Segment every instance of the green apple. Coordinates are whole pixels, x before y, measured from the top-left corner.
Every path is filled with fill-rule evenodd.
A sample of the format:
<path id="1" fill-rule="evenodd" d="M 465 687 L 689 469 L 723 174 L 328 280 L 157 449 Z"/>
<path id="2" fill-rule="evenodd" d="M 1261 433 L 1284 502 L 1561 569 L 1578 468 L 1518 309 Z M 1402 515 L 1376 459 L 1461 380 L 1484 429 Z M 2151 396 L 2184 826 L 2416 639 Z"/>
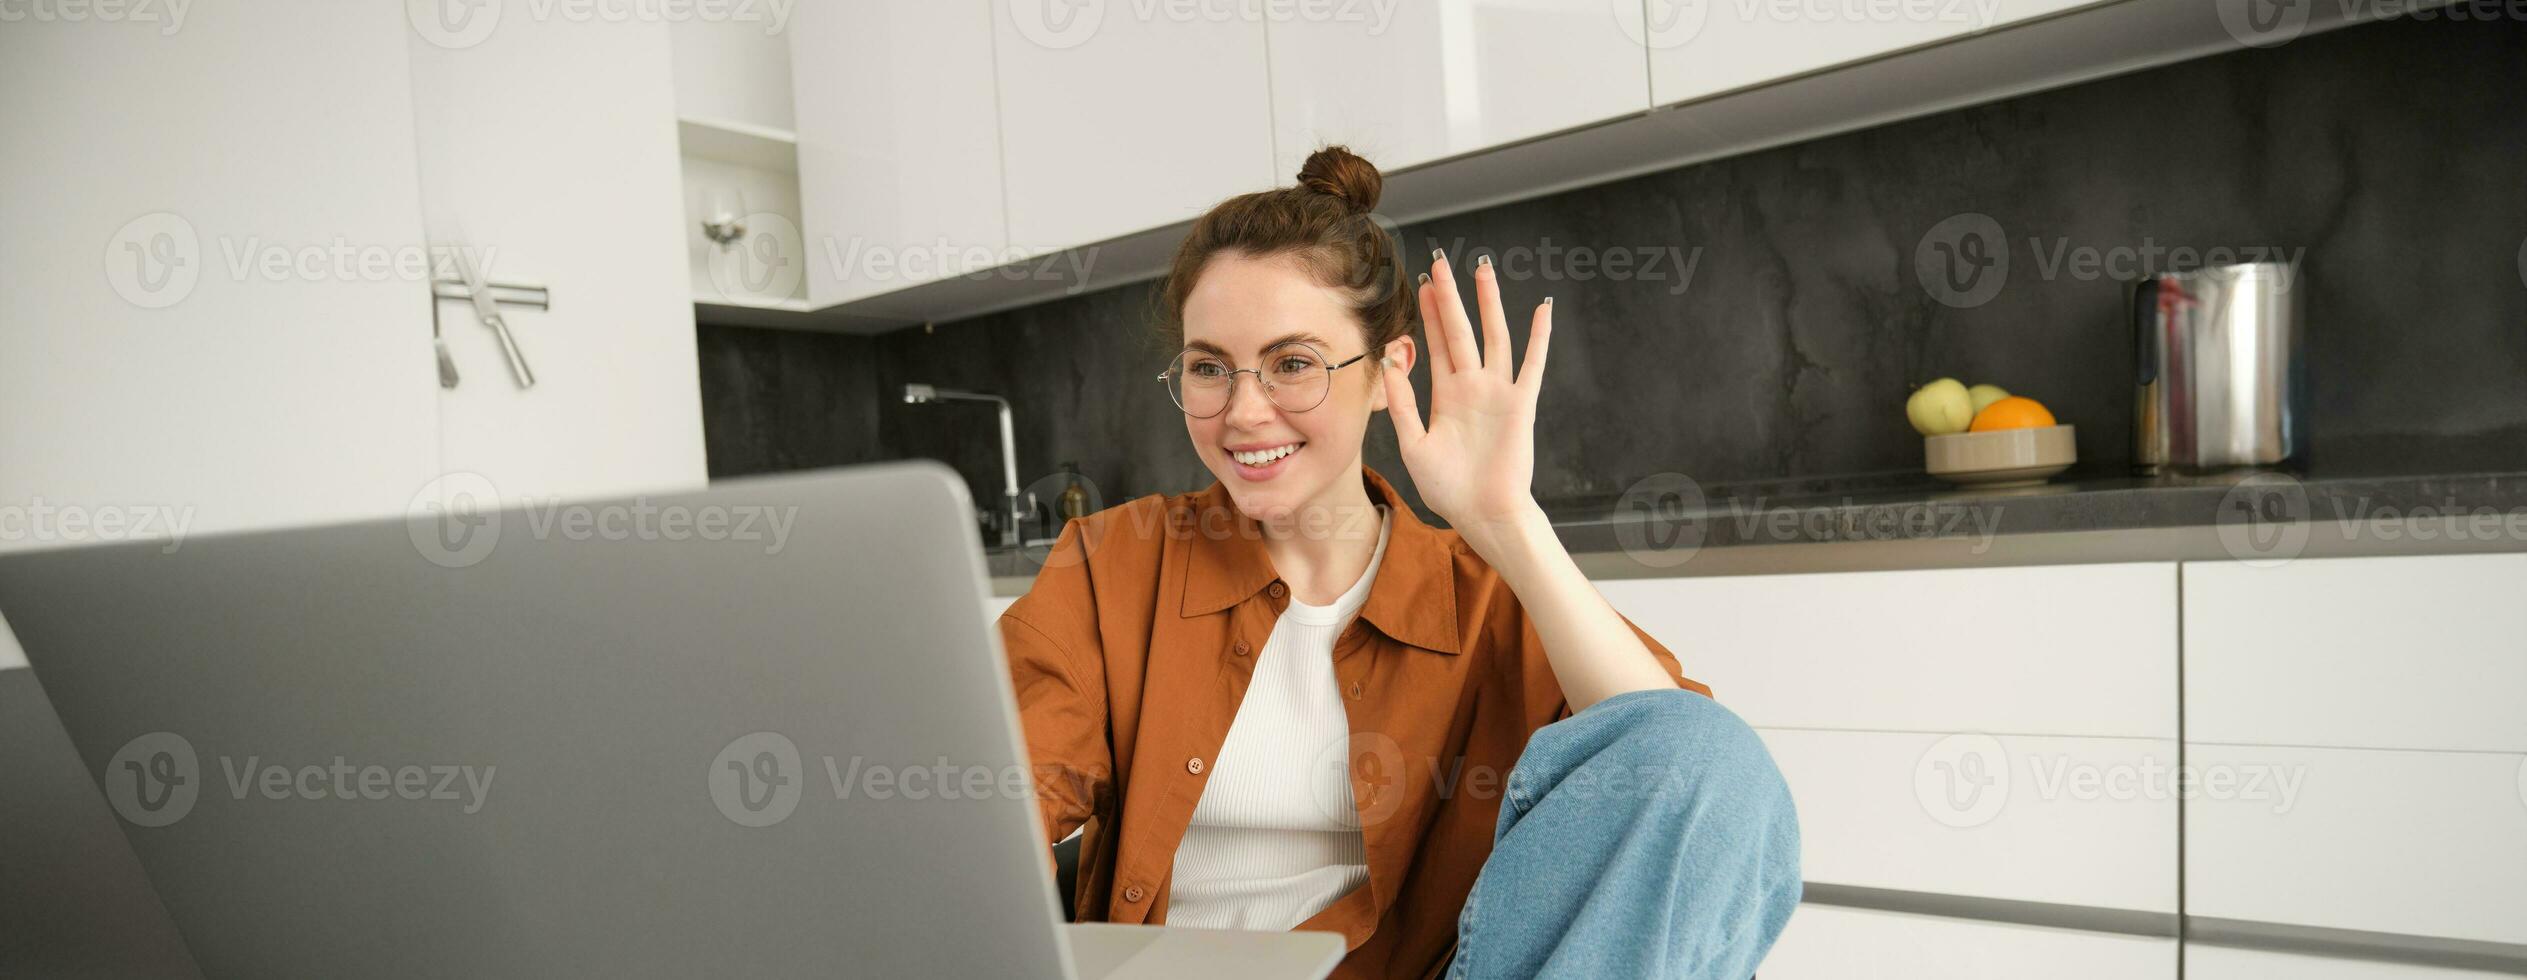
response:
<path id="1" fill-rule="evenodd" d="M 1908 399 L 1905 406 L 1907 418 L 1916 430 L 1926 436 L 1951 434 L 1965 431 L 1972 419 L 1974 409 L 1972 397 L 1962 383 L 1952 378 L 1940 378 L 1920 387 Z"/>
<path id="2" fill-rule="evenodd" d="M 1993 403 L 2012 396 L 2009 392 L 1996 385 L 1986 383 L 1972 386 L 1969 390 L 1972 413 L 1977 414 Z"/>

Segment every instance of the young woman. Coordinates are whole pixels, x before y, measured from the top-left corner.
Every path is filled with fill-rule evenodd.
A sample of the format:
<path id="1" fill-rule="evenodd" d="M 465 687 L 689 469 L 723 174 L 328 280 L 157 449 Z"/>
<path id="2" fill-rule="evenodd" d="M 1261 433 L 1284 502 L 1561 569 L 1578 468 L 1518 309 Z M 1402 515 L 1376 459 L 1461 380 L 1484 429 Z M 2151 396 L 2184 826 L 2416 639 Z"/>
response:
<path id="1" fill-rule="evenodd" d="M 1681 673 L 1673 654 L 1615 612 L 1575 567 L 1531 495 L 1534 419 L 1551 332 L 1551 298 L 1534 309 L 1524 363 L 1514 369 L 1497 273 L 1481 260 L 1471 273 L 1478 316 L 1469 318 L 1446 255 L 1408 292 L 1390 239 L 1370 217 L 1382 180 L 1368 162 L 1337 146 L 1313 154 L 1293 186 L 1229 199 L 1201 218 L 1182 245 L 1165 288 L 1161 331 L 1179 354 L 1161 375 L 1215 484 L 1200 493 L 1145 497 L 1068 524 L 1030 591 L 1000 619 L 1050 842 L 1084 827 L 1077 916 L 1080 920 L 1342 933 L 1350 947 L 1336 977 L 1749 977 L 1800 897 L 1797 825 L 1787 790 L 1756 735 Z M 1389 414 L 1411 482 L 1450 529 L 1426 526 L 1361 455 L 1371 416 Z M 1410 331 L 1416 310 L 1428 336 L 1433 408 L 1425 424 L 1408 379 L 1420 355 Z"/>

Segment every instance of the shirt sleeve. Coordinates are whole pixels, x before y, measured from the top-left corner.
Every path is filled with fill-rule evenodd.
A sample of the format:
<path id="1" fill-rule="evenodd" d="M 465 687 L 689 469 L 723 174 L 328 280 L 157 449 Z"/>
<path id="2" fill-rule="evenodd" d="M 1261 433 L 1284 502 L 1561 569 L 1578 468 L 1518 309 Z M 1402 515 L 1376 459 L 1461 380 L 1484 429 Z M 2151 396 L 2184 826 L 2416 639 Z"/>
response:
<path id="1" fill-rule="evenodd" d="M 1048 844 L 1063 840 L 1099 810 L 1112 791 L 1113 756 L 1108 735 L 1108 703 L 1092 585 L 1081 540 L 1080 522 L 1074 519 L 1064 529 L 1029 591 L 1002 613 L 998 623 L 1019 710 L 1031 774 Z"/>

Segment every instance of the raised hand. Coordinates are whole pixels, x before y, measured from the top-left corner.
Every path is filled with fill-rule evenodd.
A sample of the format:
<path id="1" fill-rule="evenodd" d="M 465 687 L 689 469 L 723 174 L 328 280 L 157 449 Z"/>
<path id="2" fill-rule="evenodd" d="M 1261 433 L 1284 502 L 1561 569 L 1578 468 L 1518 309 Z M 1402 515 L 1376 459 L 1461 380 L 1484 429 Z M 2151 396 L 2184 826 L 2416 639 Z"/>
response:
<path id="1" fill-rule="evenodd" d="M 1433 405 L 1425 426 L 1406 372 L 1385 371 L 1389 408 L 1405 464 L 1417 490 L 1430 508 L 1479 547 L 1479 535 L 1538 513 L 1532 494 L 1534 421 L 1550 336 L 1552 304 L 1549 296 L 1534 309 L 1524 363 L 1512 374 L 1510 337 L 1495 270 L 1486 259 L 1472 273 L 1483 331 L 1479 344 L 1454 280 L 1453 267 L 1441 252 L 1434 251 L 1432 274 L 1423 278 L 1417 296 L 1429 348 Z"/>

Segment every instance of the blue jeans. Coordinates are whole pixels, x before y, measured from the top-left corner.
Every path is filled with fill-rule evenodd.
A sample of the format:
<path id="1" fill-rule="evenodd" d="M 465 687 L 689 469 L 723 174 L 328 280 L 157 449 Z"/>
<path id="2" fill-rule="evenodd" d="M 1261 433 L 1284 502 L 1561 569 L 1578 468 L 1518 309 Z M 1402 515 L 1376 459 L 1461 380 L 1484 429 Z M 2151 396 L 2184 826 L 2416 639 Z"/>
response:
<path id="1" fill-rule="evenodd" d="M 1801 895 L 1799 829 L 1789 790 L 1759 738 L 1736 714 L 1697 693 L 1677 690 L 1631 692 L 1606 699 L 1534 733 L 1510 774 L 1490 854 L 1460 914 L 1458 946 L 1448 978 L 1566 977 L 1748 980 L 1787 922 Z"/>

